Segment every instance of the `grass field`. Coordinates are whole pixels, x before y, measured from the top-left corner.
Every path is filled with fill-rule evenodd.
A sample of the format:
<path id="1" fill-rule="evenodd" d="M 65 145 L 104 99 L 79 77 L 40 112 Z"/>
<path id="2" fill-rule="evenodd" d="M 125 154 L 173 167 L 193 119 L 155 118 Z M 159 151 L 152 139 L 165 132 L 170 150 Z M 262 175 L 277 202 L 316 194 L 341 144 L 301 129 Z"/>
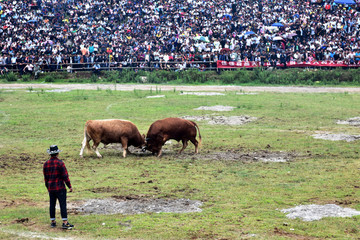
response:
<path id="1" fill-rule="evenodd" d="M 226 92 L 226 96 L 202 96 L 182 95 L 177 91 L 161 92 L 166 98 L 145 98 L 160 92 L 160 87 L 157 93 L 137 90 L 126 92 L 106 90 L 84 91 L 80 90 L 58 93 L 31 89 L 10 91 L 0 90 L 0 239 L 53 238 L 90 239 L 358 239 L 360 235 L 360 216 L 345 218 L 324 218 L 318 221 L 307 222 L 297 219 L 289 219 L 279 210 L 300 205 L 333 203 L 360 211 L 359 152 L 359 142 L 333 141 L 314 139 L 311 135 L 318 132 L 342 133 L 360 135 L 360 127 L 336 124 L 336 121 L 360 116 L 360 94 L 331 93 L 260 93 L 256 95 L 239 95 L 234 92 Z M 181 148 L 175 141 L 169 150 L 159 159 L 150 154 L 140 155 L 129 154 L 127 158 L 122 158 L 122 153 L 114 149 L 99 149 L 104 158 L 100 159 L 89 153 L 82 159 L 78 156 L 83 136 L 84 123 L 90 119 L 108 119 L 117 118 L 131 120 L 145 135 L 151 123 L 156 120 L 168 117 L 199 116 L 203 115 L 246 116 L 257 117 L 256 121 L 241 125 L 212 125 L 204 121 L 198 121 L 203 141 L 199 156 L 195 158 L 193 154 L 194 148 L 191 142 L 181 157 L 174 151 Z M 46 150 L 51 144 L 56 144 L 63 150 L 60 156 L 67 166 L 74 191 L 68 194 L 68 202 L 90 199 L 114 197 L 179 199 L 184 198 L 203 202 L 201 213 L 151 213 L 132 215 L 94 215 L 70 214 L 69 221 L 75 225 L 74 230 L 49 229 L 48 196 L 43 182 L 42 165 L 48 158 Z M 296 157 L 285 163 L 234 160 L 227 158 L 228 154 L 260 153 L 265 152 L 284 152 Z M 216 105 L 233 106 L 235 110 L 226 112 L 199 111 L 194 108 Z M 218 159 L 209 159 L 205 156 L 221 152 Z M 60 222 L 59 211 L 56 218 Z"/>

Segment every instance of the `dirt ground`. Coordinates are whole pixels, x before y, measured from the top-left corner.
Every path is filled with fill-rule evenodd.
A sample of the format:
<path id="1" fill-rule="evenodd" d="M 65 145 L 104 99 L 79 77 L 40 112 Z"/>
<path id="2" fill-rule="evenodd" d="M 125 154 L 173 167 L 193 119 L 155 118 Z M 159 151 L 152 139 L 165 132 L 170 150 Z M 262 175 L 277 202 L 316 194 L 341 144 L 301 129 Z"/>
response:
<path id="1" fill-rule="evenodd" d="M 132 199 L 125 199 L 109 198 L 107 199 L 89 199 L 85 201 L 73 202 L 69 202 L 68 207 L 69 211 L 76 214 L 80 213 L 87 214 L 122 214 L 127 215 L 149 213 L 151 212 L 156 213 L 164 212 L 171 213 L 177 213 L 201 212 L 200 206 L 203 204 L 199 201 L 197 201 L 186 199 L 148 199 L 144 198 Z"/>
<path id="2" fill-rule="evenodd" d="M 242 125 L 256 120 L 257 119 L 256 117 L 246 116 L 247 115 L 239 116 L 233 116 L 225 117 L 227 116 L 209 115 L 206 115 L 202 116 L 185 116 L 182 118 L 195 121 L 205 121 L 209 124 L 212 125 Z"/>
<path id="3" fill-rule="evenodd" d="M 337 124 L 342 124 L 347 125 L 356 126 L 360 127 L 360 117 L 353 117 L 355 118 L 351 118 L 346 120 L 339 120 L 338 119 Z"/>
<path id="4" fill-rule="evenodd" d="M 163 91 L 172 91 L 175 89 L 178 91 L 188 91 L 193 92 L 196 88 L 196 91 L 238 91 L 243 93 L 246 92 L 275 92 L 288 93 L 292 92 L 303 93 L 346 93 L 344 92 L 353 93 L 360 93 L 360 87 L 312 87 L 290 86 L 281 86 L 277 87 L 271 86 L 236 86 L 226 85 L 197 86 L 173 85 L 163 85 L 141 84 L 31 84 L 33 83 L 25 84 L 12 84 L 4 83 L 0 85 L 0 89 L 23 89 L 30 88 L 37 89 L 35 88 L 52 89 L 64 89 L 64 91 L 69 89 L 74 90 L 79 89 L 88 90 L 107 89 L 123 91 L 133 91 L 134 89 L 141 90 L 148 90 L 152 89 L 159 88 Z"/>
<path id="5" fill-rule="evenodd" d="M 325 217 L 350 217 L 358 215 L 360 215 L 360 212 L 350 208 L 345 208 L 338 206 L 334 204 L 328 204 L 322 205 L 312 204 L 310 205 L 303 205 L 297 206 L 293 208 L 285 209 L 281 210 L 281 212 L 286 213 L 288 218 L 293 219 L 298 218 L 304 221 L 312 221 L 319 220 Z"/>

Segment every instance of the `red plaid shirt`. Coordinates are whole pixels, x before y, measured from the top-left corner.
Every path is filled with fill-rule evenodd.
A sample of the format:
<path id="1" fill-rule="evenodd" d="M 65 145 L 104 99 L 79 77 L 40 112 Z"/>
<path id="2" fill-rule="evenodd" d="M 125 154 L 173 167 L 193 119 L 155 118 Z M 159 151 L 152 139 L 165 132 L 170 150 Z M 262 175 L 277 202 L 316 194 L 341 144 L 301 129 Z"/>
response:
<path id="1" fill-rule="evenodd" d="M 64 182 L 65 182 L 69 189 L 70 187 L 71 189 L 71 185 L 67 170 L 65 166 L 64 162 L 56 157 L 52 157 L 44 163 L 43 168 L 44 177 L 45 181 L 45 185 L 50 193 L 50 191 L 55 191 L 66 190 Z"/>

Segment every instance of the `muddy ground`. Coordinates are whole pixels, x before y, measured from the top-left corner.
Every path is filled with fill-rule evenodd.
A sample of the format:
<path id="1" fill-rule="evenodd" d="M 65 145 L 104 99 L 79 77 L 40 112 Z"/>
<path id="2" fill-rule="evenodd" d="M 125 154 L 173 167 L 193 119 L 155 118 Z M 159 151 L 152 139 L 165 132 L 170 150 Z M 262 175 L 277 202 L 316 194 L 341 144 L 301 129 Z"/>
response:
<path id="1" fill-rule="evenodd" d="M 355 141 L 360 139 L 360 135 L 353 135 L 341 133 L 336 134 L 332 133 L 318 133 L 311 135 L 316 139 L 320 139 L 334 141 L 343 141 L 350 142 Z"/>
<path id="2" fill-rule="evenodd" d="M 322 205 L 313 204 L 309 205 L 303 205 L 297 206 L 293 208 L 285 209 L 281 210 L 281 212 L 286 213 L 287 218 L 293 219 L 298 218 L 304 221 L 312 221 L 319 220 L 326 217 L 350 217 L 358 215 L 360 215 L 360 212 L 350 208 L 344 208 L 334 204 L 328 204 Z"/>
<path id="3" fill-rule="evenodd" d="M 201 212 L 202 202 L 186 199 L 150 199 L 144 198 L 132 199 L 128 199 L 109 198 L 105 199 L 89 199 L 84 201 L 74 202 L 69 203 L 68 206 L 69 211 L 76 214 L 80 213 L 87 214 L 121 214 L 128 215 L 148 213 L 158 213 L 162 212 L 169 213 L 180 213 Z"/>
<path id="4" fill-rule="evenodd" d="M 199 107 L 194 109 L 194 110 L 198 110 L 215 111 L 221 111 L 219 112 L 226 111 L 231 111 L 236 107 L 230 106 L 216 105 L 214 106 L 201 106 Z"/>
<path id="5" fill-rule="evenodd" d="M 191 158 L 193 160 L 207 160 L 230 161 L 239 161 L 244 163 L 263 162 L 287 162 L 294 161 L 301 158 L 308 158 L 309 154 L 304 155 L 294 152 L 272 151 L 268 149 L 264 150 L 252 151 L 241 149 L 231 149 L 224 151 L 202 151 L 200 150 L 198 154 L 194 154 L 193 150 L 194 146 L 190 143 L 183 153 L 179 154 L 177 153 L 181 148 L 183 144 L 176 142 L 178 141 L 170 140 L 163 146 L 162 158 L 166 158 L 187 159 Z M 106 154 L 104 151 L 108 152 L 117 151 L 120 157 L 122 150 L 121 144 L 110 144 L 105 147 L 100 147 L 100 152 L 104 152 L 104 157 Z M 129 149 L 134 155 L 141 157 L 146 157 L 152 154 L 149 152 L 143 153 L 140 148 L 135 148 L 131 146 Z M 269 144 L 266 148 L 272 148 Z M 94 154 L 91 155 L 95 156 Z"/>
<path id="6" fill-rule="evenodd" d="M 205 121 L 209 124 L 214 125 L 241 125 L 257 120 L 257 118 L 256 117 L 246 116 L 247 115 L 239 116 L 233 116 L 225 117 L 227 116 L 209 115 L 206 115 L 202 116 L 183 116 L 182 118 L 194 121 Z"/>
<path id="7" fill-rule="evenodd" d="M 360 127 L 360 117 L 353 117 L 355 118 L 351 118 L 346 120 L 339 120 L 338 119 L 337 124 L 342 124 L 347 125 L 356 126 Z"/>

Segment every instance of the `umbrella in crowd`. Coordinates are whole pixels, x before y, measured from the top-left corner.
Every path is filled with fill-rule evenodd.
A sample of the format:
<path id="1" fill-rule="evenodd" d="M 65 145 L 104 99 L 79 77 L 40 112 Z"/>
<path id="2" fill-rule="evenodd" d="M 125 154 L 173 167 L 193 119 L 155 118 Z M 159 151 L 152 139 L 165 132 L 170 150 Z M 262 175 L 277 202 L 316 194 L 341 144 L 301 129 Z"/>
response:
<path id="1" fill-rule="evenodd" d="M 340 4 L 344 4 L 351 5 L 356 4 L 355 1 L 351 0 L 335 0 L 334 3 Z"/>
<path id="2" fill-rule="evenodd" d="M 274 36 L 272 40 L 275 41 L 284 40 L 282 37 L 278 36 L 275 37 Z"/>
<path id="3" fill-rule="evenodd" d="M 221 53 L 229 52 L 231 50 L 228 48 L 224 48 L 220 50 L 220 54 Z"/>
<path id="4" fill-rule="evenodd" d="M 283 27 L 284 25 L 280 23 L 275 23 L 270 26 L 280 27 Z"/>
<path id="5" fill-rule="evenodd" d="M 298 35 L 294 32 L 290 32 L 290 33 L 283 34 L 282 37 L 287 38 L 291 38 L 295 36 L 296 36 Z"/>
<path id="6" fill-rule="evenodd" d="M 256 33 L 252 31 L 247 31 L 249 32 L 245 32 L 245 35 L 251 35 Z"/>
<path id="7" fill-rule="evenodd" d="M 232 18 L 232 16 L 228 14 L 224 14 L 226 15 L 223 15 L 223 17 L 228 18 L 231 20 Z"/>
<path id="8" fill-rule="evenodd" d="M 208 38 L 208 37 L 201 36 L 197 36 L 192 39 L 206 42 L 210 42 Z"/>

